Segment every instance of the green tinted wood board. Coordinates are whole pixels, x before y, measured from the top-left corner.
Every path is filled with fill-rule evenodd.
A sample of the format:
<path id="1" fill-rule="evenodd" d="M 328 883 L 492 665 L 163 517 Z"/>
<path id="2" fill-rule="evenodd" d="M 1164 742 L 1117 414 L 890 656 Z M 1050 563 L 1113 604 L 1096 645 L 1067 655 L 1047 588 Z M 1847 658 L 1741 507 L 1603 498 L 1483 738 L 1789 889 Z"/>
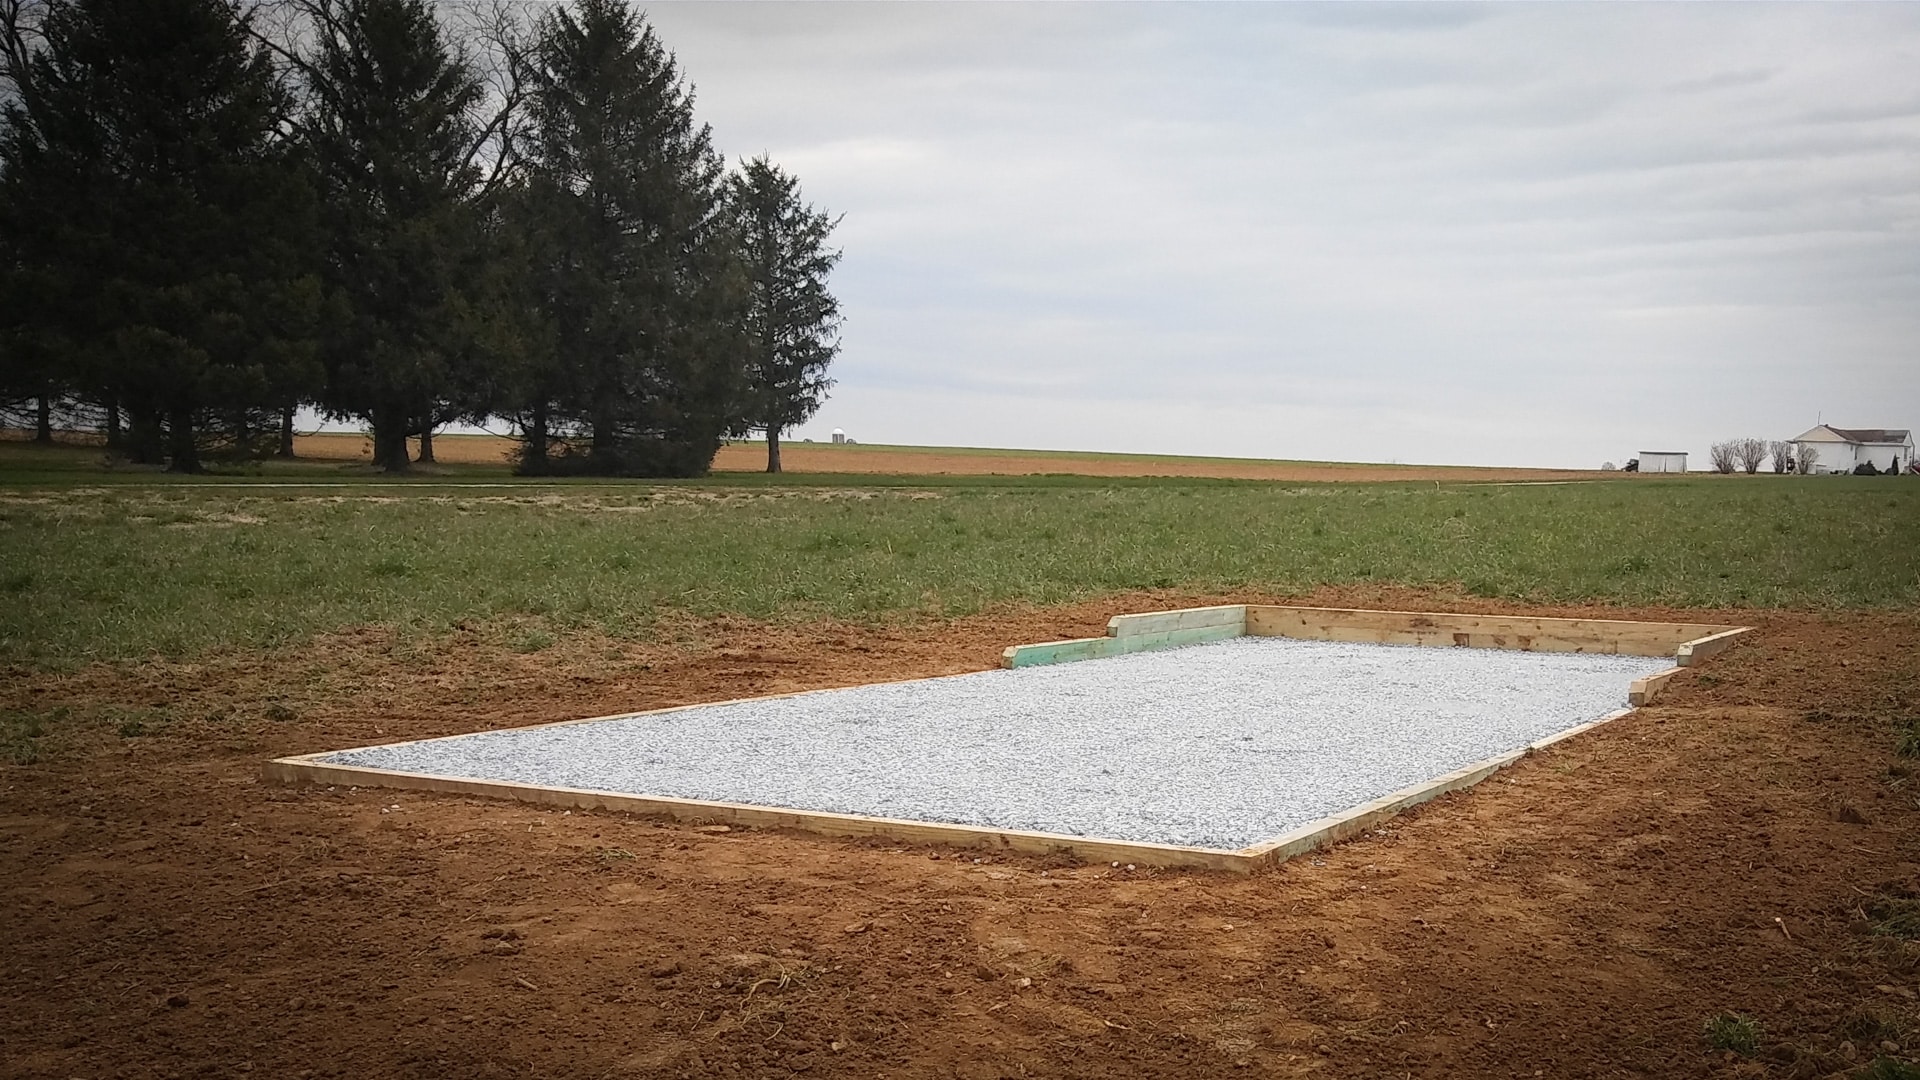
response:
<path id="1" fill-rule="evenodd" d="M 1089 638 L 1009 647 L 1003 654 L 1002 665 L 1007 669 L 1117 656 L 1140 652 L 1223 640 L 1243 636 L 1237 623 L 1118 637 Z"/>
<path id="2" fill-rule="evenodd" d="M 1128 614 L 1115 616 L 1108 622 L 1107 633 L 1109 637 L 1123 637 L 1205 627 L 1232 626 L 1244 630 L 1246 619 L 1246 605 L 1224 605 L 1142 614 Z"/>

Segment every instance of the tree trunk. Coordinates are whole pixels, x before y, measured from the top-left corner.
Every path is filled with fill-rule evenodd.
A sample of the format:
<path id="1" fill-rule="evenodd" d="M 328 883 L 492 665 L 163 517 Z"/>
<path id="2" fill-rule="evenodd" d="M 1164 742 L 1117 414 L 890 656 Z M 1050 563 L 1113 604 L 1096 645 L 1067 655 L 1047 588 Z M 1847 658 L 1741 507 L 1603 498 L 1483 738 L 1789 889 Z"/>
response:
<path id="1" fill-rule="evenodd" d="M 404 409 L 394 408 L 390 409 L 376 409 L 372 417 L 375 465 L 389 472 L 402 473 L 409 471 L 411 464 L 408 451 L 408 428 Z"/>
<path id="2" fill-rule="evenodd" d="M 521 466 L 521 471 L 537 475 L 544 473 L 547 469 L 549 449 L 549 427 L 547 403 L 543 400 L 534 405 L 530 419 L 526 427 Z"/>
<path id="3" fill-rule="evenodd" d="M 591 470 L 597 473 L 614 472 L 614 463 L 617 458 L 615 427 L 611 419 L 604 415 L 594 417 L 588 456 Z"/>
<path id="4" fill-rule="evenodd" d="M 432 424 L 423 426 L 419 440 L 419 447 L 415 463 L 428 464 L 433 464 L 435 461 L 433 449 L 433 431 Z"/>
<path id="5" fill-rule="evenodd" d="M 780 431 L 776 428 L 767 429 L 768 461 L 766 472 L 772 474 L 782 472 L 780 450 Z"/>
<path id="6" fill-rule="evenodd" d="M 151 465 L 161 464 L 164 460 L 164 433 L 157 413 L 140 408 L 130 410 L 129 448 L 131 460 L 136 464 Z"/>
<path id="7" fill-rule="evenodd" d="M 169 455 L 167 471 L 179 473 L 198 473 L 203 471 L 196 442 L 192 413 L 189 409 L 178 408 L 170 411 L 167 435 Z"/>
<path id="8" fill-rule="evenodd" d="M 281 411 L 277 457 L 289 459 L 296 457 L 294 446 L 294 421 L 296 410 L 295 405 L 286 405 Z"/>
<path id="9" fill-rule="evenodd" d="M 121 413 L 117 399 L 109 397 L 105 405 L 105 438 L 107 447 L 111 450 L 121 449 L 124 442 Z"/>
<path id="10" fill-rule="evenodd" d="M 35 443 L 52 444 L 53 438 L 51 412 L 51 399 L 47 394 L 42 394 L 37 397 Z"/>

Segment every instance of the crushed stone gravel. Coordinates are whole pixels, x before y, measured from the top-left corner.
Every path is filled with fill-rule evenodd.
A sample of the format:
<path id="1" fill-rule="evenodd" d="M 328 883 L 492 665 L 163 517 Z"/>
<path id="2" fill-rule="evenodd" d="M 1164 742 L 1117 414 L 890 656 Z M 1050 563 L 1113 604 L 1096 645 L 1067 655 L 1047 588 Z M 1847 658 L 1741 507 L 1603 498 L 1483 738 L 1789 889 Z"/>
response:
<path id="1" fill-rule="evenodd" d="M 1665 658 L 1344 643 L 1247 636 L 1209 644 L 1111 658 L 816 692 L 537 728 L 513 729 L 332 753 L 320 760 L 399 771 L 1225 849 L 1246 847 L 1312 821 L 1625 708 L 1630 680 L 1671 667 Z"/>

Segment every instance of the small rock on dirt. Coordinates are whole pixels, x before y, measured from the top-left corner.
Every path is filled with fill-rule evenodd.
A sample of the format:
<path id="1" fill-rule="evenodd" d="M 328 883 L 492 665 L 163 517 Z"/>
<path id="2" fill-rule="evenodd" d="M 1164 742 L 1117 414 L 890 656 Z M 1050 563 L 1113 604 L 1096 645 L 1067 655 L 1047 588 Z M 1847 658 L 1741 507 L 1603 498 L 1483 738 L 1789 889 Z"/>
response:
<path id="1" fill-rule="evenodd" d="M 728 833 L 732 831 L 731 827 L 727 825 L 705 825 L 696 827 L 695 831 L 706 833 Z"/>
<path id="2" fill-rule="evenodd" d="M 1867 818 L 1857 807 L 1849 803 L 1842 803 L 1836 814 L 1838 821 L 1843 823 L 1863 825 L 1870 823 Z"/>
<path id="3" fill-rule="evenodd" d="M 169 996 L 165 999 L 165 1004 L 171 1008 L 184 1008 L 190 1004 L 190 998 L 185 993 L 176 993 Z"/>
<path id="4" fill-rule="evenodd" d="M 654 978 L 667 978 L 680 974 L 683 969 L 681 964 L 677 960 L 656 965 L 649 970 L 650 976 Z"/>

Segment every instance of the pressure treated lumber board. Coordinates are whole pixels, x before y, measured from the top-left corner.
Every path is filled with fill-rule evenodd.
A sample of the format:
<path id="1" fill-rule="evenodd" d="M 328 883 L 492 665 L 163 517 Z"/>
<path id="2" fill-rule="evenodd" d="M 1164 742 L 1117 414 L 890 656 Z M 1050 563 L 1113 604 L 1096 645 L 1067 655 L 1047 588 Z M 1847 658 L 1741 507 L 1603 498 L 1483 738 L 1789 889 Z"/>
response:
<path id="1" fill-rule="evenodd" d="M 1751 626 L 1727 629 L 1682 644 L 1677 650 L 1676 659 L 1679 666 L 1691 666 L 1728 648 L 1741 636 L 1751 631 Z"/>
<path id="2" fill-rule="evenodd" d="M 731 803 L 422 774 L 320 762 L 312 755 L 272 760 L 264 766 L 264 777 L 274 782 L 412 790 L 502 798 L 547 806 L 664 816 L 679 820 L 717 822 L 760 828 L 786 828 L 835 837 L 883 837 L 910 843 L 927 843 L 1035 854 L 1066 854 L 1088 861 L 1119 861 L 1151 866 L 1179 866 L 1249 872 L 1256 863 L 1239 851 L 1101 839 L 1068 835 Z"/>
<path id="3" fill-rule="evenodd" d="M 1453 791 L 1471 787 L 1505 767 L 1537 751 L 1631 713 L 1631 707 L 1535 741 L 1523 748 L 1487 758 L 1442 776 L 1422 782 L 1302 826 L 1273 839 L 1242 849 L 1241 853 L 1262 864 L 1274 864 L 1365 832 L 1411 807 Z"/>
<path id="4" fill-rule="evenodd" d="M 1108 622 L 1107 633 L 1109 637 L 1123 637 L 1188 629 L 1230 626 L 1235 628 L 1236 636 L 1245 631 L 1246 605 L 1226 605 L 1137 614 L 1116 615 Z"/>
<path id="5" fill-rule="evenodd" d="M 1246 609 L 1246 633 L 1255 636 L 1282 636 L 1315 640 L 1451 646 L 1654 656 L 1672 655 L 1684 642 L 1739 629 L 1723 625 L 1637 622 L 1610 620 L 1535 618 L 1516 616 L 1248 605 Z"/>
<path id="6" fill-rule="evenodd" d="M 1438 778 L 1408 787 L 1334 815 L 1307 824 L 1264 843 L 1245 849 L 1246 854 L 1270 864 L 1276 864 L 1296 856 L 1359 834 L 1413 806 L 1449 792 L 1474 785 L 1504 766 L 1520 759 L 1528 751 L 1520 749 L 1478 762 Z"/>
<path id="7" fill-rule="evenodd" d="M 1664 691 L 1666 683 L 1681 670 L 1676 667 L 1631 681 L 1629 693 L 1629 704 L 1638 707 L 1650 704 Z"/>
<path id="8" fill-rule="evenodd" d="M 1117 656 L 1138 652 L 1217 641 L 1244 636 L 1239 624 L 1219 624 L 1149 633 L 1135 633 L 1124 636 L 1077 639 L 1009 647 L 1003 653 L 1001 665 L 1007 669 Z"/>

